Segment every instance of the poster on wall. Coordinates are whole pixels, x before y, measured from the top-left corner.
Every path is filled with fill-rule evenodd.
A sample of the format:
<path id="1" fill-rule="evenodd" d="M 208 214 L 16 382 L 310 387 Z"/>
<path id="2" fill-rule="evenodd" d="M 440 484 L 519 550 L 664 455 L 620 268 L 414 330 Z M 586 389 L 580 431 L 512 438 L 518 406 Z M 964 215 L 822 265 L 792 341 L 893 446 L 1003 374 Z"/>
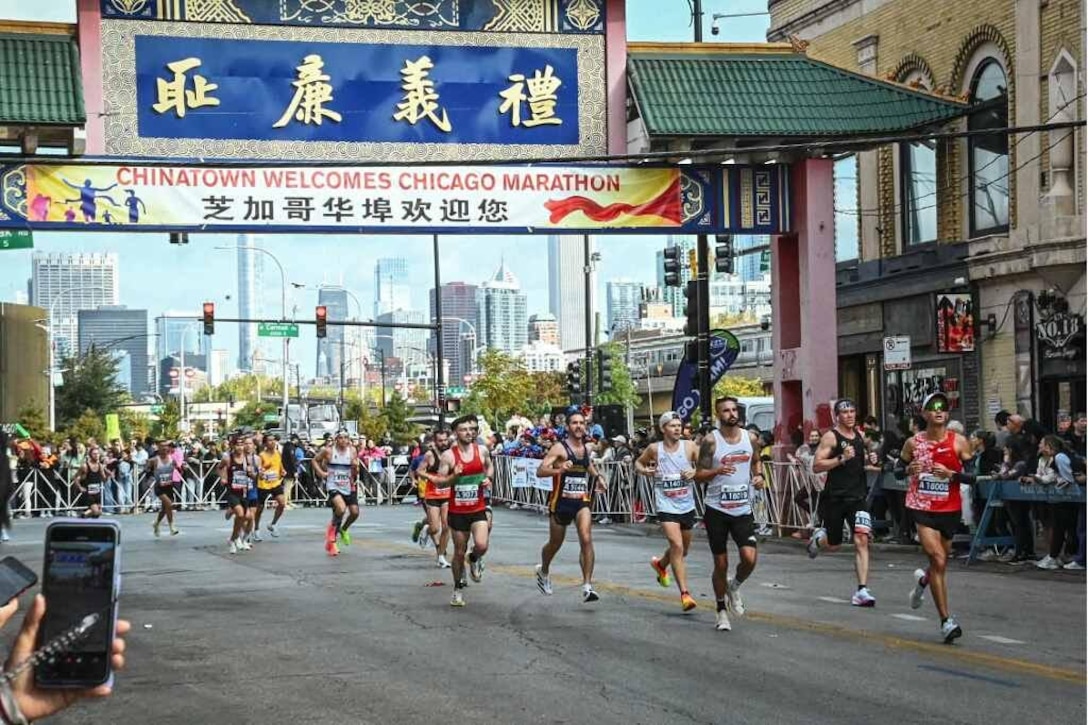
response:
<path id="1" fill-rule="evenodd" d="M 950 293 L 939 293 L 936 300 L 937 350 L 943 353 L 964 353 L 973 352 L 975 347 L 974 318 L 973 300 L 970 294 Z"/>

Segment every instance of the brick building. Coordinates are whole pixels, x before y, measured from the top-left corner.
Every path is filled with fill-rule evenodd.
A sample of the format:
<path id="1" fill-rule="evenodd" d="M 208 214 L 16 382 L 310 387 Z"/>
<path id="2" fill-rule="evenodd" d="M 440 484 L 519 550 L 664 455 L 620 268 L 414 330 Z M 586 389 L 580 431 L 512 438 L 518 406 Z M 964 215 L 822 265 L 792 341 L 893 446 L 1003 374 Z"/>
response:
<path id="1" fill-rule="evenodd" d="M 1080 128 L 896 144 L 839 158 L 835 167 L 835 220 L 840 389 L 889 423 L 910 413 L 923 395 L 937 385 L 959 394 L 958 417 L 970 427 L 981 421 L 989 427 L 997 409 L 1020 410 L 1052 426 L 1058 413 L 1083 410 L 1085 395 L 1084 323 L 1085 302 L 1084 129 Z M 808 41 L 807 56 L 876 77 L 969 100 L 973 111 L 950 127 L 955 131 L 1021 126 L 1084 119 L 1085 17 L 1083 3 L 1071 0 L 944 3 L 939 0 L 770 0 L 771 42 L 793 37 Z M 881 340 L 892 334 L 910 334 L 914 364 L 909 372 L 884 371 Z"/>

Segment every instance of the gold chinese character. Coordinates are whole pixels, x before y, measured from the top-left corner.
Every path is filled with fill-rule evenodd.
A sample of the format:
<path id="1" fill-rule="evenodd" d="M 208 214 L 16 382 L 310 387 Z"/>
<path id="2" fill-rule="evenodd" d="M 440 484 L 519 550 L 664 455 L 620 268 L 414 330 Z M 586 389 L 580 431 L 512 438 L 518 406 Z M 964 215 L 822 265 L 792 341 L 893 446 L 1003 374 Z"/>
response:
<path id="1" fill-rule="evenodd" d="M 563 82 L 554 73 L 552 66 L 547 65 L 542 73 L 538 68 L 532 78 L 527 79 L 522 73 L 509 76 L 509 80 L 515 83 L 499 94 L 504 100 L 499 109 L 500 114 L 510 113 L 511 125 L 516 127 L 522 125 L 529 128 L 541 125 L 560 125 L 563 121 L 554 114 L 557 101 L 556 91 Z M 528 101 L 530 118 L 523 122 L 521 116 L 522 103 Z M 528 94 L 524 93 L 527 86 Z"/>
<path id="2" fill-rule="evenodd" d="M 279 128 L 286 126 L 292 118 L 304 124 L 313 124 L 320 125 L 325 117 L 337 122 L 341 122 L 341 115 L 333 110 L 325 108 L 324 104 L 329 103 L 333 100 L 332 87 L 329 76 L 323 72 L 324 63 L 319 55 L 314 54 L 305 56 L 301 65 L 297 67 L 297 80 L 292 83 L 296 90 L 292 101 L 280 119 L 272 127 Z"/>
<path id="3" fill-rule="evenodd" d="M 434 88 L 434 82 L 428 78 L 428 71 L 434 67 L 428 56 L 423 56 L 417 61 L 405 61 L 405 65 L 401 72 L 403 79 L 402 89 L 406 92 L 404 99 L 396 108 L 400 109 L 392 116 L 396 121 L 406 120 L 414 126 L 421 118 L 429 118 L 437 128 L 448 133 L 451 129 L 446 110 L 440 108 L 437 102 L 439 97 Z M 435 113 L 441 110 L 441 118 Z"/>
<path id="4" fill-rule="evenodd" d="M 209 83 L 204 76 L 197 74 L 193 76 L 193 89 L 187 89 L 188 79 L 185 73 L 201 65 L 201 59 L 192 57 L 170 63 L 166 66 L 174 75 L 173 80 L 168 81 L 161 78 L 157 79 L 157 102 L 151 107 L 160 114 L 173 110 L 179 118 L 184 118 L 187 109 L 220 105 L 220 100 L 207 95 L 218 88 L 217 84 Z"/>

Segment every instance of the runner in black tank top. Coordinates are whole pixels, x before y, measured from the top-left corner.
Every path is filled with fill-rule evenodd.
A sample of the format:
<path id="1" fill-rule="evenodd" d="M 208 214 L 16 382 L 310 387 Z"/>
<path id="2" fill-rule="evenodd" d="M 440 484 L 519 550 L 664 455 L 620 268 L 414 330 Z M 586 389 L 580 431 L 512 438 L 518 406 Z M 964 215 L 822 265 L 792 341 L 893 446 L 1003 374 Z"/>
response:
<path id="1" fill-rule="evenodd" d="M 111 475 L 101 458 L 101 452 L 99 448 L 95 447 L 88 452 L 88 458 L 78 472 L 75 482 L 88 508 L 82 516 L 86 518 L 99 518 L 101 514 L 102 492 L 103 486 L 108 485 Z"/>

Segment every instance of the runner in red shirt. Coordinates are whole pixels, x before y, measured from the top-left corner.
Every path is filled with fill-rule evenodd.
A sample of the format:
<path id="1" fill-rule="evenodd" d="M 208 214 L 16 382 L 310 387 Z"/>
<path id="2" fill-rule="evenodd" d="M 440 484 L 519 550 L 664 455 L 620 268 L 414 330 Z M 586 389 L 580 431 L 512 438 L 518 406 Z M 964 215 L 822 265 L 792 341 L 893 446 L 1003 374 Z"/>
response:
<path id="1" fill-rule="evenodd" d="M 901 451 L 901 459 L 895 470 L 897 478 L 911 476 L 905 502 L 916 525 L 920 542 L 929 560 L 929 567 L 925 570 L 919 569 L 914 572 L 916 582 L 910 597 L 910 606 L 915 609 L 921 606 L 926 586 L 932 586 L 934 602 L 941 619 L 940 631 L 945 643 L 950 643 L 962 635 L 962 630 L 949 611 L 946 574 L 947 562 L 951 552 L 953 535 L 961 520 L 961 506 L 960 483 L 972 483 L 975 477 L 963 470 L 963 462 L 971 458 L 970 447 L 965 437 L 946 428 L 949 418 L 949 401 L 944 393 L 936 392 L 927 396 L 923 403 L 923 414 L 927 422 L 927 428 L 907 440 Z"/>

